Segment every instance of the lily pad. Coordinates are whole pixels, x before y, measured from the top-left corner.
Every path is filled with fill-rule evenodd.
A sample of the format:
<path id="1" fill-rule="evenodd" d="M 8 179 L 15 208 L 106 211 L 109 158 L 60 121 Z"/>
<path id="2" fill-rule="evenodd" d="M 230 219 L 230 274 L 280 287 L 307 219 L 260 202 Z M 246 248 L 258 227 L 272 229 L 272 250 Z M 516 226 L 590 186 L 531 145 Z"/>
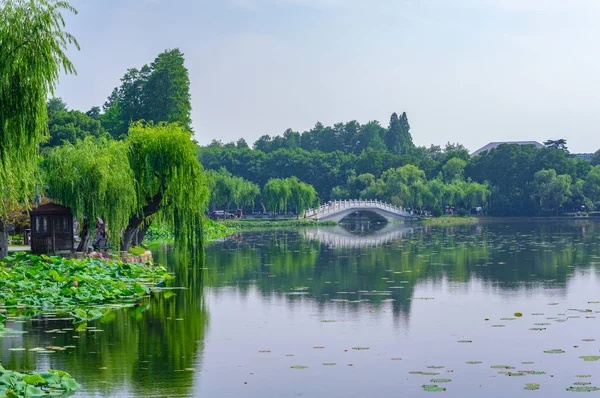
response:
<path id="1" fill-rule="evenodd" d="M 475 365 L 479 364 L 482 364 L 482 362 L 480 361 L 469 361 L 465 363 L 468 364 Z"/>
<path id="2" fill-rule="evenodd" d="M 436 385 L 432 384 L 433 385 L 423 385 L 422 387 L 424 391 L 429 392 L 442 392 L 446 391 L 446 388 Z"/>
<path id="3" fill-rule="evenodd" d="M 591 392 L 600 391 L 600 388 L 592 386 L 574 386 L 567 388 L 566 391 L 573 392 Z"/>
<path id="4" fill-rule="evenodd" d="M 490 368 L 495 369 L 515 369 L 515 368 L 508 365 L 492 365 L 494 366 L 490 366 Z"/>
<path id="5" fill-rule="evenodd" d="M 458 343 L 472 343 L 472 340 L 459 340 Z"/>
<path id="6" fill-rule="evenodd" d="M 300 365 L 292 365 L 294 366 L 290 366 L 290 368 L 295 369 L 304 369 L 308 368 L 308 366 Z"/>
<path id="7" fill-rule="evenodd" d="M 436 379 L 435 378 L 430 380 L 431 383 L 448 383 L 452 381 L 451 379 L 446 379 L 444 378 Z"/>
<path id="8" fill-rule="evenodd" d="M 516 317 L 521 317 L 524 315 L 520 312 L 515 312 L 514 315 Z"/>
<path id="9" fill-rule="evenodd" d="M 356 350 L 369 350 L 369 347 L 354 347 L 351 349 Z"/>
<path id="10" fill-rule="evenodd" d="M 523 388 L 526 390 L 539 390 L 540 386 L 539 384 L 531 383 L 529 384 L 525 384 L 527 385 Z"/>
<path id="11" fill-rule="evenodd" d="M 565 354 L 565 351 L 561 349 L 553 349 L 551 350 L 545 350 L 544 353 L 551 354 Z"/>
<path id="12" fill-rule="evenodd" d="M 593 362 L 598 361 L 600 360 L 600 356 L 580 356 L 579 358 L 584 360 L 585 361 Z"/>

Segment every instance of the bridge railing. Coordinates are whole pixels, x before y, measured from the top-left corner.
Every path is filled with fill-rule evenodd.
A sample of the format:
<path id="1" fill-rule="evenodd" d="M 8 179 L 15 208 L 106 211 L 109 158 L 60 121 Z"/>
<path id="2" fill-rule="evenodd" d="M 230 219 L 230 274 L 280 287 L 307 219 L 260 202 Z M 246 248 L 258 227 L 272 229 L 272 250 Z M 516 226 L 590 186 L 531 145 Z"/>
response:
<path id="1" fill-rule="evenodd" d="M 401 206 L 397 206 L 379 201 L 380 200 L 358 200 L 355 199 L 351 200 L 337 200 L 326 203 L 315 209 L 310 209 L 306 211 L 306 218 L 310 218 L 319 217 L 339 212 L 351 208 L 362 208 L 371 209 L 376 208 L 398 214 L 407 215 L 408 213 Z"/>

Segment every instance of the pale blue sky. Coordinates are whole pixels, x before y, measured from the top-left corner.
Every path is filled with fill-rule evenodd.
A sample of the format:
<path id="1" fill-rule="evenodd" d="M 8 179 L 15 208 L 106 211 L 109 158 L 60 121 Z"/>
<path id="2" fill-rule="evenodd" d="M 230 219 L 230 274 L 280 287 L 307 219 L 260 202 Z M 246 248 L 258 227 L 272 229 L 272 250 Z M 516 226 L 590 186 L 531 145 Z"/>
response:
<path id="1" fill-rule="evenodd" d="M 250 143 L 263 134 L 278 135 L 289 127 L 300 132 L 309 129 L 318 121 L 328 124 L 355 119 L 363 123 L 375 119 L 387 126 L 391 112 L 407 111 L 415 144 L 424 145 L 458 141 L 474 150 L 490 141 L 567 139 L 573 152 L 592 152 L 600 148 L 600 55 L 597 42 L 600 37 L 600 1 L 594 0 L 147 0 L 72 0 L 80 15 L 67 18 L 68 30 L 76 36 L 83 49 L 70 52 L 79 76 L 63 77 L 57 92 L 71 108 L 84 110 L 102 104 L 128 68 L 149 63 L 164 49 L 179 47 L 185 54 L 191 80 L 193 123 L 198 141 L 204 145 L 214 139 L 229 141 L 244 137 Z"/>

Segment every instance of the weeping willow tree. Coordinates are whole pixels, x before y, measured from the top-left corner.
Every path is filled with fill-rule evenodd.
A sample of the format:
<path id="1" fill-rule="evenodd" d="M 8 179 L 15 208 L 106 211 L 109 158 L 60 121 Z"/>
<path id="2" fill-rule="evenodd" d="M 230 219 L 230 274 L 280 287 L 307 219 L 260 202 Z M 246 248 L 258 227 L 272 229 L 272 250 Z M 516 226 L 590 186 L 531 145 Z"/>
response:
<path id="1" fill-rule="evenodd" d="M 295 177 L 283 179 L 270 179 L 265 185 L 263 192 L 263 198 L 266 205 L 274 214 L 280 211 L 287 212 L 289 204 L 295 209 L 298 217 L 302 214 L 309 208 L 317 202 L 317 196 L 316 191 L 313 186 L 300 181 Z"/>
<path id="2" fill-rule="evenodd" d="M 162 123 L 157 125 L 138 123 L 134 123 L 130 128 L 128 136 L 125 141 L 128 147 L 128 158 L 134 178 L 138 208 L 130 218 L 123 237 L 122 250 L 128 250 L 136 233 L 140 243 L 152 219 L 164 225 L 171 226 L 174 231 L 176 244 L 201 247 L 203 238 L 202 223 L 209 198 L 208 185 L 202 166 L 197 159 L 197 146 L 192 140 L 191 134 L 183 129 L 180 124 L 174 123 L 170 124 Z"/>
<path id="3" fill-rule="evenodd" d="M 70 43 L 79 48 L 75 38 L 64 31 L 65 23 L 62 15 L 62 11 L 77 12 L 67 2 L 51 0 L 0 0 L 0 198 L 0 257 L 5 256 L 7 251 L 7 239 L 4 218 L 9 207 L 19 202 L 26 202 L 31 194 L 35 181 L 36 155 L 39 142 L 46 136 L 47 126 L 46 102 L 48 94 L 53 92 L 61 70 L 71 74 L 76 72 L 65 53 Z"/>
<path id="4" fill-rule="evenodd" d="M 80 234 L 81 240 L 77 251 L 85 251 L 89 243 L 90 231 L 94 226 L 98 217 L 104 220 L 108 236 L 112 241 L 120 242 L 121 236 L 127 225 L 130 217 L 137 209 L 137 199 L 133 174 L 129 162 L 127 146 L 124 142 L 89 137 L 84 140 L 52 149 L 43 163 L 44 174 L 49 196 L 58 202 L 72 209 L 75 217 L 82 221 Z"/>

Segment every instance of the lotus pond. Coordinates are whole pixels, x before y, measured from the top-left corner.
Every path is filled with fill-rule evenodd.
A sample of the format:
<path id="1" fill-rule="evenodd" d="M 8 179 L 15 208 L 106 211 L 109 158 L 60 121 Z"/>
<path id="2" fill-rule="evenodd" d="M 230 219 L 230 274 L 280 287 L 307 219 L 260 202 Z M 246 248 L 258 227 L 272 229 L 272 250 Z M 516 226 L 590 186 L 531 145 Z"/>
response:
<path id="1" fill-rule="evenodd" d="M 129 306 L 83 314 L 75 321 L 43 307 L 34 318 L 10 316 L 4 323 L 11 333 L 0 335 L 0 356 L 3 366 L 14 371 L 60 369 L 70 373 L 81 386 L 73 396 L 150 397 L 238 397 L 423 396 L 472 397 L 540 396 L 561 397 L 586 392 L 600 394 L 600 224 L 589 221 L 566 223 L 494 223 L 459 226 L 427 225 L 352 226 L 241 233 L 207 247 L 204 262 L 165 246 L 154 251 L 155 261 L 165 265 L 175 279 Z M 86 330 L 75 330 L 85 320 Z"/>

